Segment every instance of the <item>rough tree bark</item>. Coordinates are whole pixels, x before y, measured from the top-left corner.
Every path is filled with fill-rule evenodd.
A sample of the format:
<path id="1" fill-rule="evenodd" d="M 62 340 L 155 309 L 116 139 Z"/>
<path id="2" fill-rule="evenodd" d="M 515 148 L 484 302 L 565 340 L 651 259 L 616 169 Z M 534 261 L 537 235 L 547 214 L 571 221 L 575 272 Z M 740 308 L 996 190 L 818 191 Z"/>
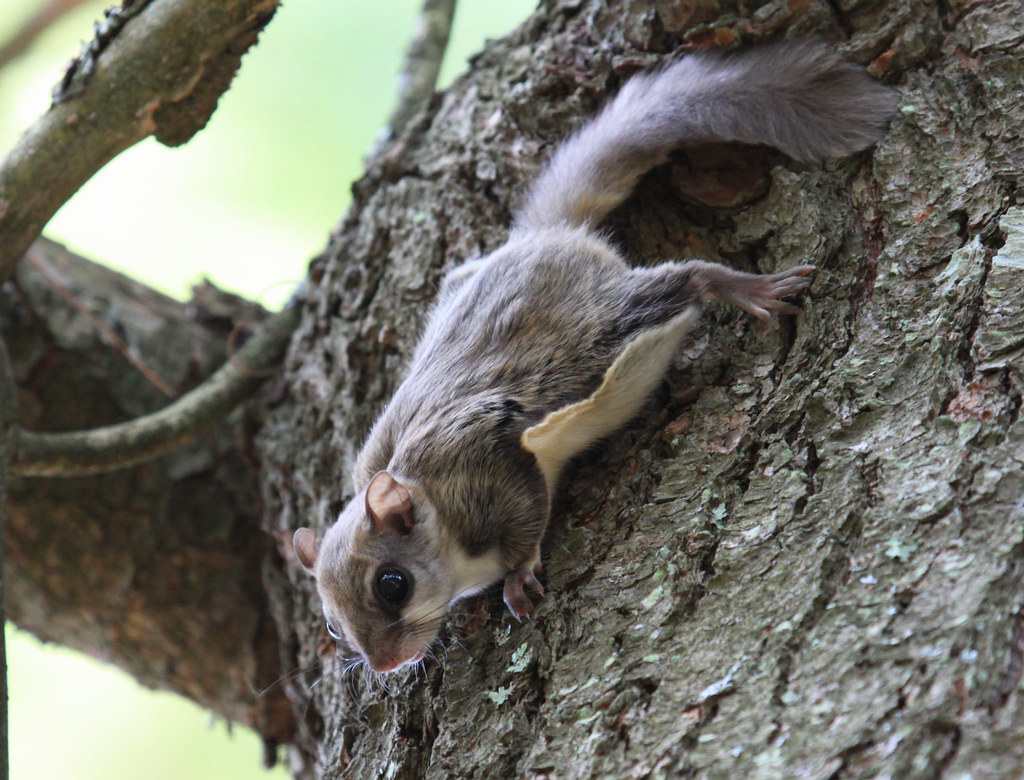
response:
<path id="1" fill-rule="evenodd" d="M 12 478 L 6 534 L 8 616 L 43 640 L 61 643 L 122 667 L 144 684 L 180 692 L 230 720 L 254 726 L 272 745 L 289 737 L 292 717 L 278 689 L 253 697 L 279 677 L 277 632 L 268 614 L 260 569 L 273 552 L 259 532 L 260 502 L 251 435 L 259 426 L 260 404 L 255 402 L 198 444 L 136 468 L 95 476 L 66 479 Z M 196 384 L 224 362 L 232 331 L 259 323 L 262 309 L 208 287 L 199 287 L 192 302 L 183 305 L 118 274 L 86 261 L 49 242 L 39 240 L 19 266 L 16 276 L 0 290 L 0 333 L 11 348 L 11 364 L 18 383 L 19 421 L 27 428 L 43 431 L 81 430 L 136 417 L 166 406 L 169 398 L 108 343 L 111 331 L 175 394 Z"/>
<path id="2" fill-rule="evenodd" d="M 685 2 L 673 0 L 549 0 L 517 33 L 489 46 L 462 80 L 432 103 L 370 167 L 328 252 L 312 267 L 310 294 L 273 408 L 257 420 L 256 466 L 241 462 L 239 480 L 259 482 L 264 527 L 281 554 L 265 553 L 254 619 L 272 636 L 278 668 L 309 670 L 277 687 L 290 701 L 293 767 L 297 777 L 663 777 L 1014 777 L 1024 772 L 1024 428 L 1022 404 L 1024 212 L 1015 190 L 1024 164 L 1024 36 L 1020 1 Z M 388 677 L 388 689 L 350 673 L 325 635 L 312 585 L 289 554 L 294 527 L 330 523 L 351 489 L 346 475 L 370 422 L 396 384 L 444 268 L 501 245 L 514 198 L 550 147 L 631 73 L 681 48 L 821 34 L 902 91 L 902 107 L 890 133 L 873 152 L 823 165 L 799 165 L 764 150 L 736 147 L 691 150 L 648 176 L 607 226 L 637 261 L 696 255 L 763 272 L 810 261 L 821 269 L 799 316 L 770 331 L 731 311 L 712 309 L 646 416 L 569 471 L 545 545 L 547 593 L 533 619 L 519 626 L 506 615 L 497 593 L 462 605 L 439 663 Z M 17 540 L 19 510 L 46 499 L 49 514 L 89 515 L 78 544 L 100 544 L 122 521 L 102 517 L 107 497 L 26 481 L 12 486 L 7 544 L 13 558 L 49 555 L 37 577 L 56 583 L 32 602 L 41 629 L 78 582 L 66 544 L 23 552 Z M 101 592 L 124 593 L 111 583 L 78 606 L 74 636 L 114 625 Z M 252 512 L 229 508 L 225 523 L 258 548 Z M 203 630 L 195 615 L 179 613 L 165 623 L 185 633 Z M 226 656 L 210 666 L 216 678 L 243 675 Z M 216 694 L 201 700 L 223 713 L 231 709 Z M 212 485 L 202 472 L 189 492 Z"/>

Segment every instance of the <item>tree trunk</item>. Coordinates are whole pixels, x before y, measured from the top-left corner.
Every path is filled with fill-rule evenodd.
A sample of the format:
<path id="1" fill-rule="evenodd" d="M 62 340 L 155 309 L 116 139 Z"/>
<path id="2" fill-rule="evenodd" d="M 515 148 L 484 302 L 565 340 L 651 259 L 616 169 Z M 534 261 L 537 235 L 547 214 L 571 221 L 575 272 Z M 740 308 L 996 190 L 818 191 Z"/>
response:
<path id="1" fill-rule="evenodd" d="M 1021 2 L 727 2 L 550 0 L 516 34 L 494 44 L 371 165 L 329 250 L 312 267 L 310 296 L 286 366 L 284 390 L 261 424 L 247 479 L 259 479 L 264 527 L 281 554 L 263 556 L 263 590 L 253 597 L 255 621 L 274 615 L 278 668 L 308 670 L 281 683 L 297 724 L 291 736 L 296 777 L 901 777 L 1014 777 L 1024 772 L 1024 425 L 1022 421 L 1024 214 L 1015 190 L 1024 162 L 1024 40 Z M 367 429 L 396 385 L 444 270 L 502 245 L 514 200 L 549 150 L 631 74 L 681 49 L 802 35 L 826 37 L 902 92 L 901 112 L 878 147 L 854 158 L 805 166 L 763 149 L 734 146 L 688 150 L 648 176 L 605 226 L 639 264 L 694 255 L 765 273 L 808 261 L 820 269 L 800 314 L 769 330 L 724 307 L 709 310 L 646 415 L 569 469 L 543 549 L 547 594 L 522 626 L 509 617 L 497 592 L 459 605 L 438 661 L 375 681 L 347 666 L 327 637 L 314 588 L 290 552 L 290 535 L 299 525 L 328 526 L 352 491 L 348 474 Z M 19 506 L 46 494 L 55 514 L 84 503 L 71 488 L 59 494 L 30 479 L 11 490 L 15 530 Z M 181 631 L 203 630 L 202 611 L 176 615 Z M 113 618 L 96 603 L 82 607 L 99 628 Z M 84 511 L 97 518 L 103 496 L 89 496 Z M 218 657 L 212 665 L 226 676 L 232 660 Z M 224 555 L 258 566 L 250 552 Z"/>
<path id="2" fill-rule="evenodd" d="M 298 523 L 330 524 L 348 493 L 353 453 L 398 379 L 444 267 L 500 246 L 512 202 L 547 151 L 631 73 L 684 45 L 756 41 L 784 34 L 826 35 L 904 92 L 902 114 L 873 154 L 808 167 L 750 148 L 690 152 L 649 176 L 607 226 L 638 263 L 696 254 L 761 272 L 809 261 L 821 269 L 800 317 L 769 331 L 733 311 L 711 311 L 648 414 L 568 473 L 544 548 L 548 592 L 533 619 L 520 626 L 508 617 L 496 593 L 460 608 L 443 661 L 387 679 L 390 693 L 345 668 L 324 632 L 312 586 L 292 567 L 298 591 L 277 594 L 283 618 L 299 633 L 300 665 L 324 664 L 301 739 L 324 776 L 634 776 L 692 774 L 719 777 L 1009 775 L 1024 770 L 1024 726 L 1018 694 L 1024 645 L 1021 489 L 1024 485 L 1024 427 L 1019 423 L 1024 215 L 1014 202 L 1023 114 L 1020 4 L 764 3 L 548 3 L 517 35 L 493 47 L 403 140 L 401 149 L 357 186 L 355 204 L 327 260 L 288 364 L 290 398 L 273 415 L 261 444 L 270 528 L 284 539 Z"/>

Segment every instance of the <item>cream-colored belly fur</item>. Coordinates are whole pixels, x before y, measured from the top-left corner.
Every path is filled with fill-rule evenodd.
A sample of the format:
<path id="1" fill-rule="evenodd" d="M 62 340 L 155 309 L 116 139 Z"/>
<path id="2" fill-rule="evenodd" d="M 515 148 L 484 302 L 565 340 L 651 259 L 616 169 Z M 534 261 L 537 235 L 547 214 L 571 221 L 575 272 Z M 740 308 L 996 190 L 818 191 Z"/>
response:
<path id="1" fill-rule="evenodd" d="M 586 399 L 550 413 L 540 422 L 525 431 L 521 437 L 522 446 L 536 456 L 549 490 L 553 490 L 562 469 L 571 458 L 593 443 L 617 430 L 638 412 L 647 398 L 661 380 L 681 341 L 692 329 L 702 309 L 695 303 L 664 325 L 643 332 L 628 343 L 606 373 L 599 388 Z"/>

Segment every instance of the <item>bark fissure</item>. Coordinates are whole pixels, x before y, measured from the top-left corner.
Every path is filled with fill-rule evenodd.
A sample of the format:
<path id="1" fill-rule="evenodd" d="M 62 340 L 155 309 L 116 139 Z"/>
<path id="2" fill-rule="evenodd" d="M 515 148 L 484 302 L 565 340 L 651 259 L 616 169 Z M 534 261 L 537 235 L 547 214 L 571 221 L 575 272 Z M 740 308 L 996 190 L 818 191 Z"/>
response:
<path id="1" fill-rule="evenodd" d="M 772 706 L 777 711 L 773 721 L 773 729 L 766 738 L 766 743 L 771 744 L 776 740 L 782 728 L 780 716 L 785 706 L 784 697 L 787 691 L 795 660 L 804 649 L 808 637 L 817 626 L 836 593 L 846 585 L 851 573 L 851 560 L 862 534 L 862 519 L 856 514 L 850 513 L 832 536 L 830 548 L 823 560 L 816 590 L 807 611 L 783 645 L 781 652 L 772 664 L 777 668 L 777 677 L 771 695 Z"/>

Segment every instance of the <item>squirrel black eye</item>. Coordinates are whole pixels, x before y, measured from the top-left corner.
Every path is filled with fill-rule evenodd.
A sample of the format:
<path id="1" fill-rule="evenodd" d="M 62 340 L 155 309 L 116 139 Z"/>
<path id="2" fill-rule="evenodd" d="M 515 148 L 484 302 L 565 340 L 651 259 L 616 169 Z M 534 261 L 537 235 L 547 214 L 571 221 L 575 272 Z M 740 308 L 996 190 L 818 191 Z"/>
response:
<path id="1" fill-rule="evenodd" d="M 343 641 L 342 637 L 335 627 L 327 620 L 326 625 L 329 634 L 335 639 L 339 641 Z"/>
<path id="2" fill-rule="evenodd" d="M 376 596 L 387 606 L 393 608 L 401 607 L 409 598 L 412 587 L 411 577 L 405 572 L 400 569 L 392 567 L 384 567 L 377 571 L 374 581 L 374 588 Z"/>

